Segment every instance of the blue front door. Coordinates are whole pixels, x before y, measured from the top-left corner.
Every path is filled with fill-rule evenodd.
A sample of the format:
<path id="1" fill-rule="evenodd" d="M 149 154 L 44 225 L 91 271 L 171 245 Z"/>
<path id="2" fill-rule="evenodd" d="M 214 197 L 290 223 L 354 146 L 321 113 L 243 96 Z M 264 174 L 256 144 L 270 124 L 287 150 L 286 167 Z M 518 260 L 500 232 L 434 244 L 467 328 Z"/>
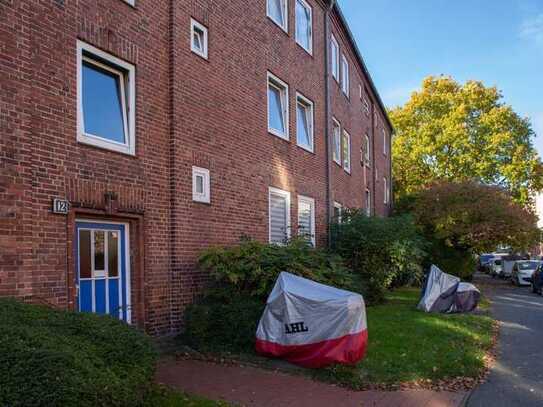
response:
<path id="1" fill-rule="evenodd" d="M 79 312 L 91 312 L 101 314 L 108 314 L 130 323 L 129 273 L 127 263 L 127 225 L 115 223 L 99 223 L 83 221 L 76 221 L 76 257 L 75 255 L 77 274 L 77 300 Z"/>

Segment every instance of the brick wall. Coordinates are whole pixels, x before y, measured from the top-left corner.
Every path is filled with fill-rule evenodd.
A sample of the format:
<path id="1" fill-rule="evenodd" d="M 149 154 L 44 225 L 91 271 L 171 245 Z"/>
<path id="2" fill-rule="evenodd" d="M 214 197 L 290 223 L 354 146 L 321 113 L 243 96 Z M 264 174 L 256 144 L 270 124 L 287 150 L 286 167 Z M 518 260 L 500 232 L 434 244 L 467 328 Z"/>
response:
<path id="1" fill-rule="evenodd" d="M 208 280 L 194 265 L 199 251 L 210 245 L 235 243 L 244 234 L 266 242 L 268 238 L 268 187 L 276 187 L 291 192 L 291 213 L 293 232 L 297 227 L 297 195 L 315 198 L 317 243 L 325 246 L 327 238 L 325 71 L 325 5 L 319 0 L 307 0 L 313 8 L 313 56 L 297 45 L 294 36 L 294 1 L 289 1 L 289 34 L 266 17 L 266 0 L 211 1 L 206 0 L 162 1 L 137 0 L 134 8 L 122 0 L 84 0 L 78 2 L 46 0 L 0 2 L 0 294 L 39 298 L 60 307 L 74 307 L 73 231 L 78 217 L 128 221 L 131 228 L 130 255 L 135 322 L 152 334 L 163 334 L 180 329 L 183 310 Z M 127 156 L 76 142 L 77 124 L 76 45 L 77 38 L 136 66 L 136 156 Z M 332 83 L 331 112 L 351 134 L 352 170 L 350 175 L 332 163 L 332 199 L 351 207 L 364 207 L 365 182 L 371 187 L 377 215 L 387 214 L 382 199 L 382 175 L 389 171 L 389 157 L 383 157 L 379 126 L 387 126 L 337 15 L 332 17 L 332 28 L 349 60 L 351 73 L 351 98 L 347 100 L 336 83 Z M 267 132 L 267 71 L 289 84 L 290 141 L 281 139 Z M 315 103 L 314 154 L 296 145 L 296 91 Z M 192 165 L 209 168 L 211 176 L 211 205 L 192 202 Z M 209 58 L 205 60 L 190 51 L 190 17 L 209 28 Z M 365 172 L 359 161 L 362 136 L 368 130 L 374 139 L 375 166 Z M 364 116 L 357 84 L 364 84 L 380 119 L 373 123 L 373 115 Z M 52 198 L 68 198 L 73 206 L 68 217 L 51 213 Z M 372 172 L 376 167 L 379 175 L 373 192 Z"/>

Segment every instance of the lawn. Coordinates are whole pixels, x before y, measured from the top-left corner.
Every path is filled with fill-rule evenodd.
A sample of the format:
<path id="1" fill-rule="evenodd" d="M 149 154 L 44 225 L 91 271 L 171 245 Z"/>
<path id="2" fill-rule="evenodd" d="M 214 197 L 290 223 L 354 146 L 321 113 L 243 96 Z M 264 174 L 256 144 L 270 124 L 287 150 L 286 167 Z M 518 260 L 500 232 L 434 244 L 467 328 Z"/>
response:
<path id="1" fill-rule="evenodd" d="M 201 398 L 202 397 L 193 396 L 177 392 L 162 386 L 157 385 L 147 397 L 144 404 L 144 407 L 227 407 L 231 405 L 222 401 L 213 401 Z"/>
<path id="2" fill-rule="evenodd" d="M 367 308 L 369 340 L 366 358 L 355 366 L 334 366 L 314 372 L 316 378 L 341 384 L 357 389 L 363 388 L 370 384 L 395 384 L 428 380 L 434 381 L 458 377 L 478 377 L 485 368 L 484 360 L 486 352 L 492 347 L 493 321 L 488 315 L 474 314 L 428 314 L 415 309 L 421 291 L 417 289 L 402 289 L 389 294 L 386 304 Z M 483 308 L 488 305 L 483 302 Z"/>

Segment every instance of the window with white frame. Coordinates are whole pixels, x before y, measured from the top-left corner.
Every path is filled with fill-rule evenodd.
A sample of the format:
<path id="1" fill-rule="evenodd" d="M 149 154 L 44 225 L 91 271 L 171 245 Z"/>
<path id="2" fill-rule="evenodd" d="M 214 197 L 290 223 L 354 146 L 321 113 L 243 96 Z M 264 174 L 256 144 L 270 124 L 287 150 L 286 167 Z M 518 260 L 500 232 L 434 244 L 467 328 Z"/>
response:
<path id="1" fill-rule="evenodd" d="M 288 32 L 288 9 L 287 0 L 267 0 L 267 16 L 280 27 L 286 32 Z"/>
<path id="2" fill-rule="evenodd" d="M 195 20 L 191 18 L 191 50 L 198 55 L 206 59 L 208 58 L 208 32 L 207 28 Z"/>
<path id="3" fill-rule="evenodd" d="M 308 240 L 315 246 L 315 203 L 314 199 L 308 197 L 302 196 L 298 196 L 298 235 L 303 238 Z"/>
<path id="4" fill-rule="evenodd" d="M 370 112 L 370 106 L 368 100 L 369 99 L 365 96 L 364 95 L 363 102 L 363 108 L 366 115 L 369 116 Z"/>
<path id="5" fill-rule="evenodd" d="M 269 190 L 269 237 L 270 243 L 281 244 L 285 244 L 290 238 L 290 193 L 276 188 L 270 187 Z"/>
<path id="6" fill-rule="evenodd" d="M 351 171 L 351 143 L 350 136 L 344 129 L 343 136 L 343 166 L 346 172 L 350 173 Z"/>
<path id="7" fill-rule="evenodd" d="M 333 35 L 331 37 L 331 41 L 330 45 L 331 49 L 330 51 L 331 53 L 330 58 L 331 56 L 331 68 L 333 77 L 339 82 L 340 80 L 340 60 L 339 45 L 337 41 Z"/>
<path id="8" fill-rule="evenodd" d="M 350 78 L 349 67 L 348 61 L 345 55 L 342 55 L 342 89 L 344 94 L 348 97 L 349 97 L 350 82 Z"/>
<path id="9" fill-rule="evenodd" d="M 364 160 L 367 166 L 370 166 L 371 160 L 371 151 L 370 140 L 368 134 L 366 133 L 364 137 Z"/>
<path id="10" fill-rule="evenodd" d="M 297 126 L 297 145 L 311 152 L 314 152 L 314 114 L 313 103 L 302 95 L 298 93 L 297 96 L 296 116 Z"/>
<path id="11" fill-rule="evenodd" d="M 333 214 L 334 220 L 341 224 L 342 221 L 342 217 L 343 207 L 340 203 L 336 202 L 334 202 L 333 205 Z"/>
<path id="12" fill-rule="evenodd" d="M 363 89 L 362 84 L 359 84 L 359 97 L 361 101 L 363 98 Z"/>
<path id="13" fill-rule="evenodd" d="M 77 41 L 77 77 L 78 129 L 77 138 L 79 142 L 135 156 L 135 66 L 124 61 L 81 41 Z"/>
<path id="14" fill-rule="evenodd" d="M 193 201 L 203 203 L 210 203 L 210 174 L 208 169 L 193 166 L 192 169 L 193 193 Z"/>
<path id="15" fill-rule="evenodd" d="M 267 87 L 268 99 L 268 131 L 277 136 L 285 139 L 289 139 L 288 112 L 288 85 L 270 73 L 268 73 L 268 83 Z"/>
<path id="16" fill-rule="evenodd" d="M 333 159 L 337 164 L 341 165 L 341 128 L 340 124 L 337 120 L 333 119 Z"/>
<path id="17" fill-rule="evenodd" d="M 367 216 L 371 216 L 371 194 L 369 189 L 366 189 L 365 198 L 365 208 L 366 214 Z"/>
<path id="18" fill-rule="evenodd" d="M 389 190 L 388 181 L 386 177 L 383 178 L 384 197 L 384 204 L 387 205 L 388 205 L 389 201 Z"/>
<path id="19" fill-rule="evenodd" d="M 312 54 L 313 43 L 312 20 L 312 9 L 310 5 L 304 0 L 296 0 L 295 18 L 296 16 L 296 42 L 309 53 Z"/>
<path id="20" fill-rule="evenodd" d="M 383 154 L 386 155 L 387 155 L 387 136 L 385 129 L 382 130 L 383 140 Z"/>

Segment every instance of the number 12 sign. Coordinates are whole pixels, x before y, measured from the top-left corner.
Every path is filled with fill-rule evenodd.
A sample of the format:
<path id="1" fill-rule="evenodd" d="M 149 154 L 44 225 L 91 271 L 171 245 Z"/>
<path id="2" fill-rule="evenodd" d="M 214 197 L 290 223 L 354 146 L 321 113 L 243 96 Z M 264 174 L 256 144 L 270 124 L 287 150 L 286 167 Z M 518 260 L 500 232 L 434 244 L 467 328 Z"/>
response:
<path id="1" fill-rule="evenodd" d="M 54 199 L 53 202 L 53 213 L 60 214 L 64 214 L 64 215 L 68 214 L 70 205 L 68 200 L 58 199 Z"/>

